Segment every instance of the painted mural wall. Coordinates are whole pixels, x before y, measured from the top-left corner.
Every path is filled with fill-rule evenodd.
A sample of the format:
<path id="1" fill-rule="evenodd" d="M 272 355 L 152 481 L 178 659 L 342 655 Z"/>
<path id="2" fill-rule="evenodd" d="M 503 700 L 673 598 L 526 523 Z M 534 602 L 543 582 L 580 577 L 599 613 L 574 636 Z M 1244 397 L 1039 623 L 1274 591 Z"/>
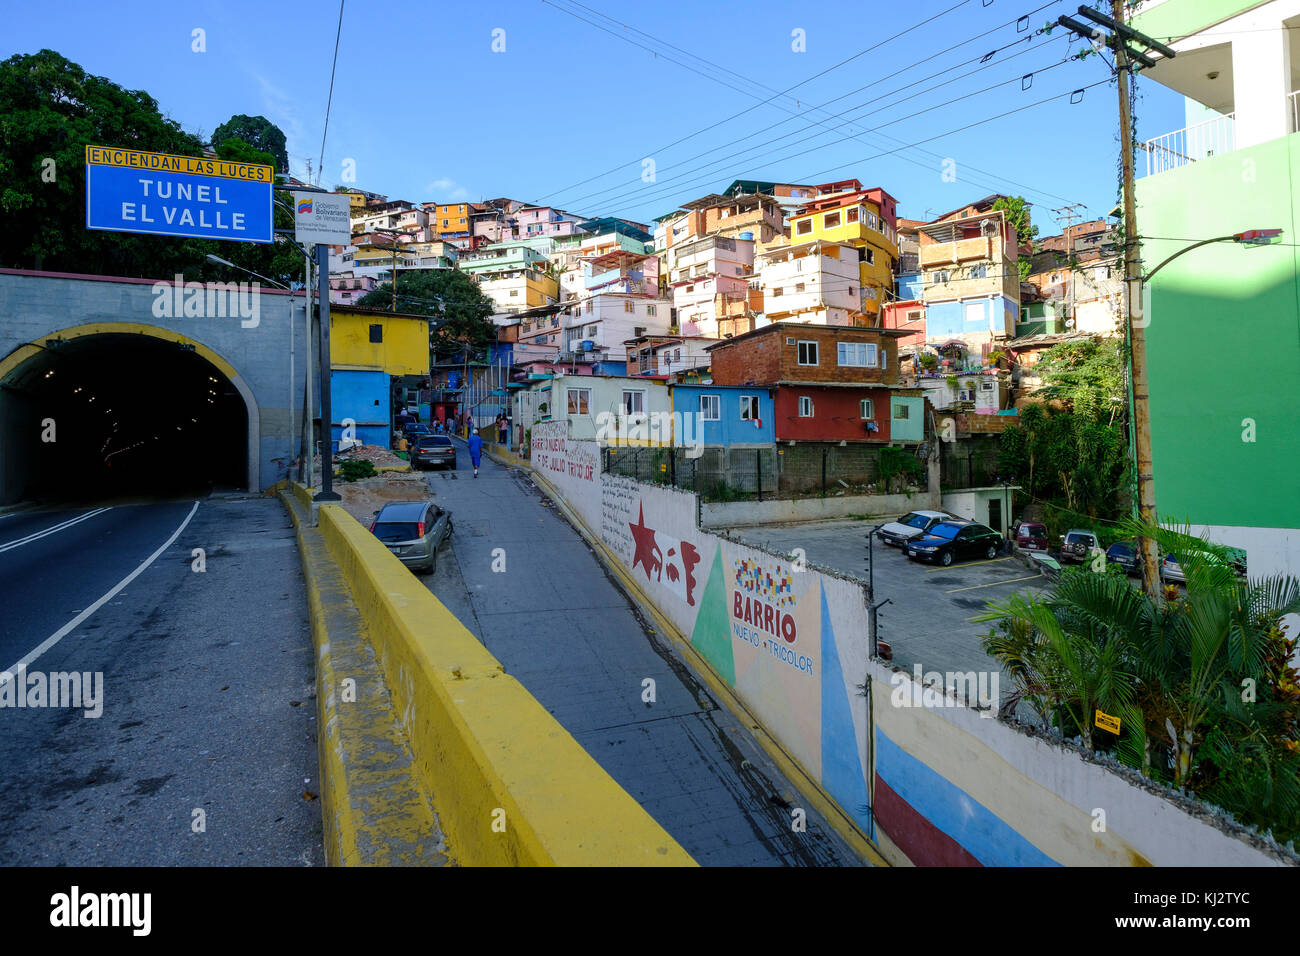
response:
<path id="1" fill-rule="evenodd" d="M 814 570 L 798 571 L 787 559 L 700 531 L 696 525 L 696 500 L 694 494 L 642 484 L 622 476 L 600 473 L 596 443 L 567 439 L 563 423 L 538 423 L 532 430 L 533 465 L 553 484 L 681 632 L 781 743 L 863 829 L 868 832 L 866 699 L 854 686 L 865 672 L 867 619 L 863 589 L 859 583 Z"/>
<path id="2" fill-rule="evenodd" d="M 1271 865 L 1283 861 L 1242 834 L 1189 813 L 1167 796 L 1059 745 L 984 716 L 928 685 L 868 657 L 866 596 L 861 583 L 699 530 L 695 495 L 601 472 L 597 443 L 567 438 L 565 422 L 544 422 L 533 426 L 531 460 L 643 590 L 774 737 L 893 863 L 924 865 Z"/>

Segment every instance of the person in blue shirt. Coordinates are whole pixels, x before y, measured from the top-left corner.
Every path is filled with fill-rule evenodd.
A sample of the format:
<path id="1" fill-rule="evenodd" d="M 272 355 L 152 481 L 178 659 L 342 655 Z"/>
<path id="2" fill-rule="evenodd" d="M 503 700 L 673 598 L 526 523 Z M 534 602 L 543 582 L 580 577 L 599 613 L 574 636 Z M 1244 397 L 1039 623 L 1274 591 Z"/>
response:
<path id="1" fill-rule="evenodd" d="M 483 444 L 483 440 L 476 429 L 470 436 L 467 442 L 474 470 L 474 477 L 477 478 L 481 462 L 481 457 Z"/>

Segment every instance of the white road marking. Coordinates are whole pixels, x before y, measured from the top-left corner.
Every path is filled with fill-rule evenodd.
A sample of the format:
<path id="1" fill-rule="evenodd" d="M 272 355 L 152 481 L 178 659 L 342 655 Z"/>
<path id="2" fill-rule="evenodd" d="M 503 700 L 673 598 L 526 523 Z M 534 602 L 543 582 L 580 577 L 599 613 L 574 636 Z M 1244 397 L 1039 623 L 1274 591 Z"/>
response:
<path id="1" fill-rule="evenodd" d="M 31 664 L 60 641 L 121 591 L 145 570 L 172 545 L 189 523 L 200 504 L 196 500 L 190 512 L 169 539 L 132 572 L 109 591 L 75 617 L 18 662 L 4 672 L 0 672 L 0 686 L 13 680 L 16 673 Z"/>
<path id="2" fill-rule="evenodd" d="M 1040 574 L 1035 574 L 1024 577 L 1004 579 L 984 584 L 970 586 L 957 588 L 946 591 L 944 593 L 955 593 L 968 590 L 998 586 L 1004 584 L 1020 582 L 1041 578 Z"/>
<path id="3" fill-rule="evenodd" d="M 95 510 L 26 536 L 0 545 L 0 553 L 13 549 L 70 527 L 111 509 L 111 505 Z"/>

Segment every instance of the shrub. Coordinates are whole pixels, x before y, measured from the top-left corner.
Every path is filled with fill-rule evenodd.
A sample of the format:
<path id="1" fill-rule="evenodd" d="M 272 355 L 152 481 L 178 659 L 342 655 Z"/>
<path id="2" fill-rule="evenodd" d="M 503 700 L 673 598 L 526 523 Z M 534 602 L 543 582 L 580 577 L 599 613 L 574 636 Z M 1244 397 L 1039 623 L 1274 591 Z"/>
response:
<path id="1" fill-rule="evenodd" d="M 340 469 L 340 476 L 342 480 L 350 482 L 375 476 L 377 472 L 372 462 L 364 459 L 349 460 L 342 463 Z"/>

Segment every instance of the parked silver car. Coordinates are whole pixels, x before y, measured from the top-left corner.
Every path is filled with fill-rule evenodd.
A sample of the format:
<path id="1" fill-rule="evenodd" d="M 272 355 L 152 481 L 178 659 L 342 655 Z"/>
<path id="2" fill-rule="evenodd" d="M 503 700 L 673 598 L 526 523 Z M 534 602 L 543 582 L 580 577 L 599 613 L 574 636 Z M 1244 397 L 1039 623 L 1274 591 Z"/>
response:
<path id="1" fill-rule="evenodd" d="M 407 567 L 417 572 L 434 573 L 439 545 L 451 535 L 453 530 L 450 514 L 431 502 L 389 502 L 376 515 L 369 530 Z"/>
<path id="2" fill-rule="evenodd" d="M 945 512 L 928 510 L 920 510 L 907 513 L 895 521 L 882 525 L 876 535 L 885 543 L 897 547 L 901 547 L 924 536 L 937 524 L 944 521 L 960 520 Z"/>

